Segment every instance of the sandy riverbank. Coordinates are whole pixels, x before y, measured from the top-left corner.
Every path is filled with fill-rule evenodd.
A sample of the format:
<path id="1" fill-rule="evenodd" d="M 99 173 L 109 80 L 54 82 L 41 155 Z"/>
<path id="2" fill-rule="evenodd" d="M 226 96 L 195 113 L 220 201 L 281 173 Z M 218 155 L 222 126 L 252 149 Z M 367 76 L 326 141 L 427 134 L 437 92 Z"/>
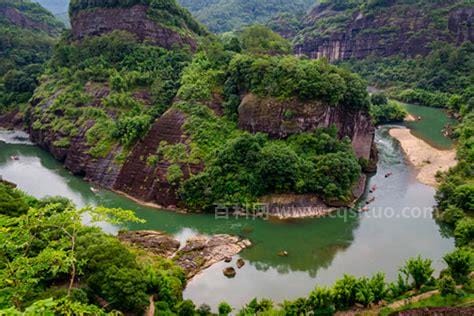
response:
<path id="1" fill-rule="evenodd" d="M 409 129 L 399 128 L 392 128 L 389 132 L 391 136 L 399 141 L 403 150 L 407 156 L 409 161 L 413 164 L 418 171 L 417 179 L 423 183 L 435 187 L 438 185 L 435 176 L 438 171 L 446 171 L 450 168 L 456 165 L 456 154 L 454 149 L 450 150 L 440 150 L 433 147 L 424 141 L 412 135 Z"/>

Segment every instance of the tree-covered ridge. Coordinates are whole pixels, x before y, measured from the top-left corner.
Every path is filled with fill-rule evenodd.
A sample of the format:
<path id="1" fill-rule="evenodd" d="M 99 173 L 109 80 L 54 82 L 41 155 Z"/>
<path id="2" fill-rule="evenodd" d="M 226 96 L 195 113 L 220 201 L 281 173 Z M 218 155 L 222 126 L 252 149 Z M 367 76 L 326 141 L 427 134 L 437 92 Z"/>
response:
<path id="1" fill-rule="evenodd" d="M 73 0 L 70 2 L 69 11 L 71 16 L 75 15 L 81 10 L 85 10 L 99 8 L 115 8 L 119 7 L 126 8 L 140 4 L 149 6 L 148 15 L 151 18 L 162 25 L 181 30 L 188 30 L 199 35 L 205 35 L 207 32 L 191 15 L 188 10 L 177 4 L 176 0 L 95 0 L 91 1 L 87 0 Z"/>
<path id="2" fill-rule="evenodd" d="M 371 22 L 386 21 L 383 25 L 374 24 L 373 28 L 367 26 L 358 34 L 383 34 L 387 37 L 399 35 L 403 27 L 411 27 L 403 24 L 406 18 L 412 17 L 414 21 L 418 17 L 424 21 L 421 27 L 406 33 L 405 43 L 421 38 L 431 41 L 444 40 L 455 44 L 458 40 L 455 34 L 449 32 L 449 14 L 460 8 L 472 9 L 472 1 L 468 0 L 433 1 L 425 0 L 373 0 L 369 1 L 361 0 L 324 0 L 310 12 L 302 22 L 301 30 L 295 38 L 295 44 L 301 44 L 314 38 L 329 38 L 336 32 L 344 33 L 349 25 L 359 19 L 364 18 Z"/>
<path id="3" fill-rule="evenodd" d="M 279 14 L 284 13 L 296 14 L 297 13 L 303 14 L 309 8 L 317 2 L 314 0 L 298 0 L 294 1 L 274 0 L 261 1 L 257 0 L 178 0 L 182 5 L 190 10 L 197 19 L 207 26 L 211 31 L 219 33 L 231 31 L 239 29 L 244 26 L 259 23 L 265 23 L 273 17 Z"/>
<path id="4" fill-rule="evenodd" d="M 88 38 L 81 42 L 68 42 L 65 38 L 57 47 L 46 74 L 42 78 L 42 83 L 35 95 L 40 105 L 52 102 L 47 108 L 35 107 L 31 108 L 32 128 L 37 131 L 52 130 L 56 133 L 56 143 L 59 147 L 69 148 L 70 140 L 82 131 L 86 131 L 87 144 L 91 147 L 87 153 L 97 158 L 106 156 L 115 149 L 124 147 L 122 159 L 126 159 L 126 150 L 135 144 L 148 130 L 153 121 L 169 108 L 178 88 L 181 71 L 190 58 L 189 52 L 183 50 L 171 51 L 155 46 L 137 42 L 128 32 L 114 32 L 108 35 Z M 93 94 L 102 91 L 103 98 L 96 98 Z M 54 115 L 59 111 L 65 115 L 60 116 Z"/>
<path id="5" fill-rule="evenodd" d="M 56 36 L 61 32 L 63 25 L 59 22 L 47 11 L 37 4 L 29 1 L 7 0 L 0 3 L 0 97 L 0 113 L 16 105 L 25 103 L 30 97 L 37 84 L 36 78 L 42 71 L 43 64 L 51 55 Z"/>
<path id="6" fill-rule="evenodd" d="M 40 30 L 49 34 L 50 35 L 58 35 L 63 28 L 63 24 L 54 18 L 52 14 L 36 3 L 28 0 L 24 1 L 20 0 L 4 0 L 0 5 L 0 9 L 2 13 L 0 16 L 0 25 L 8 25 L 23 26 L 24 28 Z M 17 17 L 12 16 L 9 12 L 17 11 L 24 19 L 29 20 L 26 23 L 17 21 Z"/>

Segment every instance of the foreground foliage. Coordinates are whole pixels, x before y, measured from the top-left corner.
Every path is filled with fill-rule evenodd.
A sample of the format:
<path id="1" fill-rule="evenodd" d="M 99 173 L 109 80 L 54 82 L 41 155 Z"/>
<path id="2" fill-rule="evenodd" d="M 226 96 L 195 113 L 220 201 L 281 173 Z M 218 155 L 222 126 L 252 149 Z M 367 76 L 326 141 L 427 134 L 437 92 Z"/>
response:
<path id="1" fill-rule="evenodd" d="M 0 203 L 8 201 L 11 208 L 17 207 L 19 211 L 0 214 L 0 309 L 5 313 L 12 313 L 16 310 L 23 310 L 27 313 L 54 311 L 60 314 L 104 314 L 109 311 L 116 310 L 141 314 L 149 304 L 149 296 L 156 295 L 159 301 L 173 308 L 181 301 L 185 281 L 183 272 L 168 261 L 124 246 L 114 237 L 106 234 L 96 227 L 87 227 L 82 224 L 82 218 L 86 215 L 94 222 L 106 221 L 115 224 L 119 224 L 125 221 L 140 221 L 129 211 L 99 207 L 93 208 L 77 209 L 67 200 L 60 198 L 50 198 L 42 200 L 36 200 L 12 188 L 0 184 L 3 193 L 0 197 Z M 24 205 L 29 207 L 26 211 Z"/>

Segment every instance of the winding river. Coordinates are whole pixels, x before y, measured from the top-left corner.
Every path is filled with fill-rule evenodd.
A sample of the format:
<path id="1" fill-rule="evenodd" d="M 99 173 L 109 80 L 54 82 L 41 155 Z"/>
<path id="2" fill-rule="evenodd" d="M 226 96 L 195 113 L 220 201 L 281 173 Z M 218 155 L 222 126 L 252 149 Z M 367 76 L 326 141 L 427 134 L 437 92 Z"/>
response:
<path id="1" fill-rule="evenodd" d="M 327 218 L 285 221 L 271 221 L 244 219 L 217 219 L 212 215 L 188 215 L 148 208 L 109 191 L 92 192 L 88 183 L 77 177 L 73 176 L 47 153 L 27 141 L 27 135 L 17 132 L 0 131 L 0 174 L 5 179 L 16 183 L 19 188 L 37 197 L 56 195 L 68 197 L 78 205 L 102 205 L 135 210 L 138 216 L 147 220 L 146 224 L 130 225 L 129 229 L 153 229 L 166 231 L 183 241 L 197 233 L 207 234 L 226 233 L 242 235 L 252 240 L 254 246 L 239 254 L 246 262 L 233 279 L 228 279 L 221 273 L 227 263 L 218 263 L 194 278 L 188 285 L 184 293 L 185 298 L 190 298 L 197 304 L 206 303 L 214 307 L 224 299 L 236 308 L 256 297 L 268 297 L 278 302 L 306 295 L 317 285 L 329 285 L 346 273 L 358 276 L 369 276 L 379 271 L 385 272 L 389 280 L 396 278 L 398 269 L 406 259 L 418 255 L 432 259 L 437 272 L 443 268 L 442 255 L 454 248 L 453 240 L 442 235 L 440 228 L 431 217 L 435 190 L 416 181 L 416 171 L 406 162 L 398 143 L 388 135 L 388 126 L 377 129 L 376 138 L 379 154 L 378 172 L 370 180 L 369 187 L 377 186 L 375 193 L 366 192 L 365 199 L 375 197 L 368 212 L 345 211 Z M 453 145 L 441 135 L 441 129 L 449 120 L 440 110 L 409 105 L 409 111 L 418 116 L 436 114 L 437 123 L 412 122 L 410 127 L 421 137 L 436 145 L 445 148 Z M 288 257 L 280 257 L 277 252 L 288 251 Z M 105 230 L 115 232 L 117 227 L 105 226 Z M 10 156 L 18 156 L 20 160 L 11 160 Z M 385 175 L 390 172 L 394 174 L 386 179 Z"/>

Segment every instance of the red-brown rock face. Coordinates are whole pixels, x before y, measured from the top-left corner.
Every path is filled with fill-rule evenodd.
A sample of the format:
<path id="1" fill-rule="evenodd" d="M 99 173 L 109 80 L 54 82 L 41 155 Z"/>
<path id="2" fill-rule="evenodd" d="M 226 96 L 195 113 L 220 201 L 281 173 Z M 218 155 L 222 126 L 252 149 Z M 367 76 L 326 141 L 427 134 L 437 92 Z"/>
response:
<path id="1" fill-rule="evenodd" d="M 165 48 L 170 49 L 174 46 L 189 46 L 194 50 L 196 47 L 196 41 L 190 37 L 182 35 L 168 28 L 162 26 L 148 18 L 147 12 L 149 7 L 142 5 L 136 5 L 129 8 L 98 8 L 80 11 L 71 17 L 72 34 L 75 39 L 81 39 L 87 36 L 94 36 L 109 33 L 115 30 L 119 30 L 126 31 L 134 35 L 141 41 L 147 41 L 151 43 Z"/>
<path id="2" fill-rule="evenodd" d="M 414 9 L 383 10 L 379 12 L 368 14 L 358 11 L 354 12 L 348 20 L 339 23 L 339 27 L 332 31 L 327 28 L 317 26 L 320 21 L 337 18 L 338 12 L 332 10 L 326 5 L 319 5 L 308 15 L 305 22 L 305 29 L 299 36 L 298 43 L 295 47 L 295 53 L 304 54 L 312 58 L 327 57 L 330 61 L 343 60 L 352 58 L 361 59 L 371 55 L 385 57 L 396 55 L 410 56 L 425 55 L 430 52 L 430 44 L 435 41 L 442 41 L 459 45 L 464 42 L 474 40 L 473 28 L 474 18 L 474 11 L 472 7 L 455 9 L 447 13 L 446 21 L 447 25 L 440 26 L 435 24 L 430 16 L 423 10 L 414 8 Z M 447 6 L 449 1 L 445 1 Z"/>
<path id="3" fill-rule="evenodd" d="M 178 187 L 169 183 L 167 179 L 168 167 L 172 164 L 161 159 L 154 164 L 150 164 L 148 157 L 157 155 L 160 143 L 165 142 L 170 145 L 182 143 L 186 140 L 186 136 L 183 131 L 182 127 L 186 119 L 184 114 L 177 110 L 172 109 L 167 112 L 155 122 L 146 136 L 139 142 L 134 147 L 131 153 L 122 168 L 116 182 L 113 187 L 117 190 L 138 198 L 143 201 L 156 203 L 167 208 L 174 208 L 178 206 L 179 202 L 179 198 L 177 192 Z M 181 165 L 180 166 L 185 178 L 189 177 L 190 173 L 196 173 L 203 170 L 203 166 L 191 164 Z"/>
<path id="4" fill-rule="evenodd" d="M 330 106 L 317 102 L 311 102 L 303 103 L 296 100 L 281 101 L 271 98 L 260 98 L 249 93 L 243 100 L 239 108 L 239 127 L 253 133 L 260 132 L 268 133 L 271 137 L 284 138 L 292 134 L 315 130 L 317 128 L 329 127 L 335 125 L 339 131 L 340 137 L 346 136 L 350 138 L 355 152 L 357 156 L 367 159 L 371 159 L 371 150 L 373 143 L 375 129 L 367 112 L 359 111 L 355 111 L 351 112 L 339 106 Z"/>

